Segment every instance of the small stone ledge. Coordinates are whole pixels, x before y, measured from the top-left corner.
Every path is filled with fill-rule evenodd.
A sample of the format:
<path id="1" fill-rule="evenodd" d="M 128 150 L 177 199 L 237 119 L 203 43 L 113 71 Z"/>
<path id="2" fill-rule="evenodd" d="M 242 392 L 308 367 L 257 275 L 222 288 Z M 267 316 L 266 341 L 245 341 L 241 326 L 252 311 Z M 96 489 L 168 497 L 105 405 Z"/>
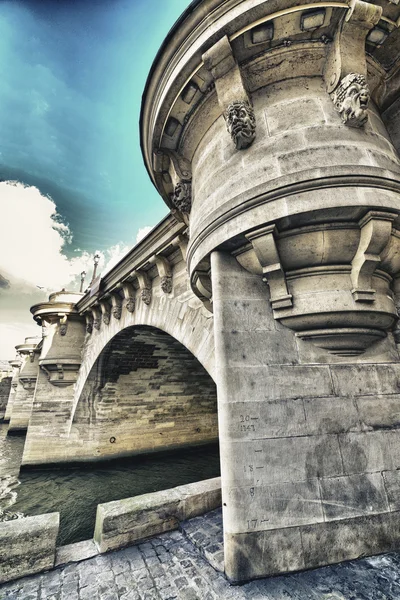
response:
<path id="1" fill-rule="evenodd" d="M 54 566 L 56 549 L 56 543 L 59 527 L 59 513 L 51 513 L 42 515 L 23 518 L 0 523 L 0 583 L 8 582 L 21 577 L 38 573 L 50 569 Z"/>
<path id="2" fill-rule="evenodd" d="M 98 555 L 99 551 L 94 541 L 92 539 L 70 544 L 64 546 L 58 547 L 56 552 L 55 567 L 63 566 L 70 563 L 83 561 Z"/>
<path id="3" fill-rule="evenodd" d="M 96 519 L 94 540 L 101 553 L 131 545 L 168 531 L 178 528 L 180 522 L 203 514 L 221 506 L 221 482 L 219 477 L 158 492 L 98 505 Z"/>

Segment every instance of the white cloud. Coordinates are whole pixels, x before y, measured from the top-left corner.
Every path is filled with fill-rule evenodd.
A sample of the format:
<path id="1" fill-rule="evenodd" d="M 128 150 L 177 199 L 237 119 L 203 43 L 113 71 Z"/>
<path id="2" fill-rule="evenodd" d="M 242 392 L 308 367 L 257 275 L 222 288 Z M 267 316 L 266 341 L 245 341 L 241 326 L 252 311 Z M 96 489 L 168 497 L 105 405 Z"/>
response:
<path id="1" fill-rule="evenodd" d="M 147 234 L 154 228 L 151 226 L 146 226 L 144 227 L 139 229 L 139 230 L 136 237 L 136 244 L 137 244 L 143 239 L 147 236 Z"/>
<path id="2" fill-rule="evenodd" d="M 14 357 L 14 346 L 23 342 L 25 337 L 41 334 L 40 330 L 33 321 L 29 309 L 33 304 L 46 300 L 49 293 L 65 288 L 78 291 L 81 271 L 87 271 L 85 286 L 89 285 L 93 266 L 93 256 L 84 250 L 69 260 L 63 253 L 63 247 L 72 240 L 72 233 L 67 225 L 63 224 L 61 218 L 57 213 L 55 204 L 51 199 L 42 195 L 37 188 L 11 182 L 0 182 L 0 274 L 11 282 L 8 289 L 0 288 L 0 358 L 8 359 Z M 128 251 L 129 247 L 121 243 L 98 253 L 100 257 L 98 273 L 105 273 L 116 264 Z M 39 290 L 37 286 L 43 286 L 44 290 Z"/>

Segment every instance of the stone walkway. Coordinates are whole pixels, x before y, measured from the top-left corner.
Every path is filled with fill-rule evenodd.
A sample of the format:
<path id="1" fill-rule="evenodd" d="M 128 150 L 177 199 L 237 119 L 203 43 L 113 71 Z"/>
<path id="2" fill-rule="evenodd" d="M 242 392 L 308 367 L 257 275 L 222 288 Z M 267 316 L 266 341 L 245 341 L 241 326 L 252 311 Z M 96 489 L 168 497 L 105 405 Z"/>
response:
<path id="1" fill-rule="evenodd" d="M 182 524 L 183 531 L 168 533 L 140 545 L 59 568 L 53 571 L 0 586 L 0 600 L 6 600 L 251 600 L 400 600 L 400 554 L 388 554 L 301 573 L 255 581 L 239 587 L 230 586 L 219 569 L 221 565 L 222 534 L 220 511 L 214 511 L 203 517 L 199 517 Z"/>

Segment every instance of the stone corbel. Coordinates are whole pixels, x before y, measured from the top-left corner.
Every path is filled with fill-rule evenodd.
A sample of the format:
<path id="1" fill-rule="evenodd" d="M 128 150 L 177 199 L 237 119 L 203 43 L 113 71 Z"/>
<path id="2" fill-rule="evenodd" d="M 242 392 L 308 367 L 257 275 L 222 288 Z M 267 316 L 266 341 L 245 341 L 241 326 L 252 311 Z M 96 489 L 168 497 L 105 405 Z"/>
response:
<path id="1" fill-rule="evenodd" d="M 170 205 L 177 220 L 188 224 L 188 220 L 191 209 L 192 201 L 192 176 L 191 165 L 189 161 L 175 151 L 164 148 L 153 153 L 153 168 L 155 173 L 161 178 L 162 184 L 168 196 Z"/>
<path id="2" fill-rule="evenodd" d="M 152 298 L 152 287 L 151 282 L 146 272 L 142 270 L 137 270 L 132 273 L 138 280 L 142 300 L 146 305 L 150 305 Z"/>
<path id="3" fill-rule="evenodd" d="M 270 291 L 270 299 L 271 305 L 274 311 L 278 309 L 291 307 L 293 305 L 292 296 L 288 291 L 285 274 L 281 263 L 274 235 L 276 230 L 276 225 L 270 225 L 247 234 L 246 237 L 252 245 L 263 272 L 263 279 L 268 283 Z"/>
<path id="4" fill-rule="evenodd" d="M 362 127 L 368 119 L 367 110 L 370 97 L 370 92 L 367 82 L 367 68 L 365 44 L 368 33 L 380 20 L 382 13 L 381 7 L 360 0 L 356 0 L 351 3 L 350 7 L 339 26 L 329 50 L 324 70 L 324 77 L 327 89 L 335 105 L 336 110 L 341 114 L 342 120 L 345 124 L 355 127 Z"/>
<path id="5" fill-rule="evenodd" d="M 228 132 L 238 150 L 245 149 L 253 143 L 256 135 L 256 124 L 254 112 L 250 98 L 244 86 L 239 66 L 234 58 L 231 46 L 227 36 L 224 36 L 202 56 L 205 67 L 210 71 L 214 79 L 219 104 L 224 116 Z"/>
<path id="6" fill-rule="evenodd" d="M 34 377 L 29 377 L 25 378 L 20 378 L 19 381 L 25 390 L 33 390 L 36 384 L 36 378 Z"/>
<path id="7" fill-rule="evenodd" d="M 102 315 L 103 322 L 105 325 L 109 325 L 111 317 L 110 312 L 110 306 L 108 302 L 106 301 L 101 301 L 100 303 L 100 307 Z"/>
<path id="8" fill-rule="evenodd" d="M 193 274 L 192 279 L 192 284 L 196 292 L 196 294 L 210 312 L 213 312 L 212 301 L 212 287 L 211 274 L 210 269 L 207 271 L 196 270 Z"/>
<path id="9" fill-rule="evenodd" d="M 170 294 L 172 291 L 172 273 L 171 266 L 167 258 L 163 256 L 159 256 L 155 255 L 150 262 L 155 264 L 157 268 L 159 276 L 161 280 L 161 287 L 162 291 L 166 294 Z"/>
<path id="10" fill-rule="evenodd" d="M 122 310 L 122 302 L 121 298 L 118 293 L 113 293 L 111 296 L 112 307 L 111 311 L 114 318 L 118 320 L 121 318 Z"/>
<path id="11" fill-rule="evenodd" d="M 59 327 L 60 333 L 61 336 L 65 336 L 67 332 L 68 326 L 68 319 L 67 315 L 63 315 L 60 319 L 60 323 Z"/>
<path id="12" fill-rule="evenodd" d="M 372 277 L 381 260 L 380 256 L 390 239 L 393 222 L 397 216 L 397 214 L 378 211 L 369 211 L 359 223 L 361 231 L 359 245 L 356 253 L 352 261 L 351 279 L 353 288 L 352 293 L 353 297 L 356 302 L 374 302 L 376 291 L 372 286 Z"/>
<path id="13" fill-rule="evenodd" d="M 91 310 L 93 318 L 93 326 L 96 330 L 100 330 L 101 322 L 101 314 L 97 307 L 96 308 L 92 308 Z"/>
<path id="14" fill-rule="evenodd" d="M 124 282 L 122 285 L 122 287 L 125 303 L 126 308 L 128 312 L 132 313 L 135 311 L 136 301 L 135 295 L 135 291 L 133 287 L 130 283 Z"/>
<path id="15" fill-rule="evenodd" d="M 85 312 L 86 328 L 87 333 L 91 334 L 93 330 L 93 315 L 88 312 L 86 314 Z"/>
<path id="16" fill-rule="evenodd" d="M 179 248 L 181 252 L 183 260 L 186 261 L 187 252 L 188 244 L 188 235 L 184 233 L 179 235 L 177 239 L 176 244 Z"/>

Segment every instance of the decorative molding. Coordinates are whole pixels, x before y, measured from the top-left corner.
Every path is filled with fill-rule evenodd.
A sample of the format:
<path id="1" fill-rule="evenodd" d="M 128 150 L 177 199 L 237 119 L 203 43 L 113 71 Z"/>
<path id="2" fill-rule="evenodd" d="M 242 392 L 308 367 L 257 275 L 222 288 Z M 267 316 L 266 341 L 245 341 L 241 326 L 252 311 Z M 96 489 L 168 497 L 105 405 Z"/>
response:
<path id="1" fill-rule="evenodd" d="M 348 11 L 344 14 L 336 32 L 332 44 L 330 44 L 324 70 L 324 77 L 328 93 L 331 94 L 347 75 L 354 73 L 367 77 L 366 47 L 365 49 L 366 39 L 369 32 L 380 20 L 382 13 L 382 8 L 373 4 L 367 3 L 360 0 L 355 0 L 350 6 Z"/>
<path id="2" fill-rule="evenodd" d="M 359 223 L 361 230 L 359 245 L 356 253 L 352 261 L 351 279 L 353 287 L 352 292 L 353 297 L 356 302 L 374 302 L 375 298 L 376 290 L 372 288 L 372 277 L 381 260 L 380 255 L 388 243 L 391 235 L 393 222 L 397 216 L 396 214 L 382 211 L 369 211 Z"/>
<path id="3" fill-rule="evenodd" d="M 102 315 L 103 322 L 105 325 L 109 325 L 111 318 L 110 310 L 110 306 L 108 302 L 106 301 L 101 301 L 100 303 L 100 307 Z"/>
<path id="4" fill-rule="evenodd" d="M 264 281 L 268 283 L 270 291 L 270 299 L 271 305 L 274 310 L 291 307 L 293 305 L 292 296 L 288 290 L 285 275 L 280 259 L 275 239 L 276 225 L 270 225 L 251 232 L 245 235 L 252 245 L 262 269 Z"/>
<path id="5" fill-rule="evenodd" d="M 171 201 L 175 208 L 181 212 L 185 214 L 190 214 L 192 203 L 192 185 L 191 181 L 187 180 L 179 180 L 176 184 L 173 192 L 171 196 Z"/>
<path id="6" fill-rule="evenodd" d="M 234 101 L 229 104 L 224 113 L 227 130 L 236 146 L 236 149 L 240 150 L 248 148 L 253 142 L 256 136 L 256 122 L 254 110 L 248 101 Z"/>
<path id="7" fill-rule="evenodd" d="M 65 336 L 67 332 L 68 326 L 68 319 L 67 315 L 64 315 L 60 320 L 60 334 L 61 336 Z"/>
<path id="8" fill-rule="evenodd" d="M 239 150 L 248 148 L 254 141 L 256 134 L 256 121 L 250 98 L 244 86 L 239 66 L 234 57 L 228 37 L 224 36 L 202 56 L 204 65 L 211 73 L 214 80 L 219 104 L 226 122 L 227 129 L 237 149 Z"/>
<path id="9" fill-rule="evenodd" d="M 141 296 L 142 301 L 147 305 L 150 305 L 152 298 L 152 289 L 151 282 L 146 272 L 142 270 L 135 270 L 132 274 L 138 279 Z"/>
<path id="10" fill-rule="evenodd" d="M 368 106 L 370 99 L 370 91 L 365 76 L 357 73 L 350 73 L 343 78 L 338 86 L 331 96 L 336 109 L 341 116 L 343 123 L 349 126 L 360 128 L 364 126 L 368 119 Z"/>
<path id="11" fill-rule="evenodd" d="M 125 306 L 128 312 L 133 313 L 135 310 L 136 304 L 135 291 L 133 287 L 130 283 L 125 282 L 122 284 L 122 288 L 125 302 Z"/>
<path id="12" fill-rule="evenodd" d="M 93 317 L 93 325 L 94 329 L 99 330 L 100 330 L 101 324 L 101 315 L 97 307 L 93 308 L 91 310 Z"/>
<path id="13" fill-rule="evenodd" d="M 122 313 L 122 302 L 121 298 L 118 293 L 113 293 L 111 296 L 112 307 L 111 311 L 114 318 L 118 320 L 120 320 Z"/>
<path id="14" fill-rule="evenodd" d="M 166 294 L 171 294 L 173 286 L 172 281 L 172 271 L 170 263 L 166 257 L 159 255 L 153 257 L 151 262 L 154 262 L 157 268 L 159 276 L 161 280 L 161 287 L 162 291 Z"/>
<path id="15" fill-rule="evenodd" d="M 192 284 L 193 290 L 203 303 L 207 309 L 211 312 L 213 312 L 212 303 L 212 290 L 211 269 L 206 271 L 198 270 L 194 271 L 192 278 Z"/>
<path id="16" fill-rule="evenodd" d="M 85 313 L 86 327 L 86 332 L 90 334 L 92 333 L 93 329 L 93 317 L 89 312 Z"/>
<path id="17" fill-rule="evenodd" d="M 20 376 L 19 381 L 25 390 L 30 390 L 34 388 L 35 387 L 37 378 L 35 377 L 21 377 Z"/>

